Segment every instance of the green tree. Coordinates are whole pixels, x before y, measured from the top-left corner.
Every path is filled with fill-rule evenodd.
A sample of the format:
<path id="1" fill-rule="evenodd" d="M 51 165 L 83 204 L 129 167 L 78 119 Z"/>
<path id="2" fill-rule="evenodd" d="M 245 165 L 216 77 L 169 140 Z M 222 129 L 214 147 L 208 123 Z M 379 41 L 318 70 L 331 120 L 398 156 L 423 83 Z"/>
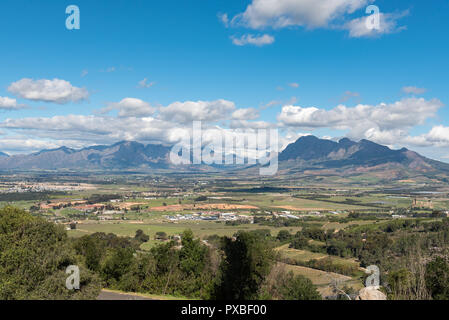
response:
<path id="1" fill-rule="evenodd" d="M 180 262 L 180 266 L 181 270 L 189 275 L 194 275 L 196 276 L 201 275 L 204 269 L 206 261 L 207 247 L 201 244 L 200 239 L 193 239 L 193 232 L 190 230 L 185 230 L 182 235 L 182 247 L 179 253 Z"/>
<path id="2" fill-rule="evenodd" d="M 109 249 L 105 259 L 102 266 L 101 271 L 102 276 L 107 285 L 114 287 L 119 283 L 123 275 L 124 275 L 129 271 L 132 264 L 134 261 L 133 249 L 129 248 L 117 248 L 113 249 Z"/>
<path id="3" fill-rule="evenodd" d="M 290 240 L 292 236 L 288 230 L 280 230 L 277 236 L 277 239 L 281 242 L 289 241 Z"/>
<path id="4" fill-rule="evenodd" d="M 427 264 L 426 267 L 425 279 L 427 288 L 430 290 L 433 299 L 440 300 L 449 300 L 449 267 L 448 263 L 442 257 L 437 257 Z"/>
<path id="5" fill-rule="evenodd" d="M 290 246 L 288 247 L 300 250 L 306 248 L 308 245 L 308 241 L 309 241 L 301 232 L 297 232 L 297 233 L 290 244 Z"/>
<path id="6" fill-rule="evenodd" d="M 256 299 L 261 285 L 270 271 L 273 262 L 274 254 L 272 249 L 268 246 L 267 242 L 260 234 L 240 231 L 236 235 L 235 239 L 224 237 L 223 242 L 224 259 L 221 264 L 220 269 L 221 275 L 212 295 L 213 298 L 223 300 L 241 300 Z"/>
<path id="7" fill-rule="evenodd" d="M 333 255 L 338 256 L 345 257 L 350 255 L 350 252 L 345 242 L 341 240 L 337 240 L 333 239 L 328 241 L 326 250 L 329 255 Z"/>
<path id="8" fill-rule="evenodd" d="M 316 288 L 313 284 L 311 280 L 301 275 L 295 275 L 290 271 L 282 280 L 281 287 L 280 285 L 279 291 L 283 300 L 321 300 L 321 297 Z"/>
<path id="9" fill-rule="evenodd" d="M 105 251 L 105 245 L 97 238 L 90 236 L 86 235 L 76 240 L 74 244 L 74 248 L 78 254 L 84 256 L 86 265 L 90 270 L 96 271 L 96 272 L 100 270 L 100 263 Z"/>
<path id="10" fill-rule="evenodd" d="M 412 276 L 411 272 L 406 269 L 399 269 L 401 270 L 392 271 L 388 273 L 387 278 L 387 282 L 389 286 L 390 291 L 389 296 L 390 299 L 406 299 L 409 295 L 411 283 Z"/>
<path id="11" fill-rule="evenodd" d="M 156 231 L 155 238 L 154 236 L 155 240 L 167 240 L 168 238 L 167 234 L 166 233 L 162 231 L 158 231 L 157 233 Z"/>
<path id="12" fill-rule="evenodd" d="M 136 240 L 145 243 L 143 242 L 148 242 L 150 237 L 143 232 L 144 231 L 140 229 L 139 228 L 136 232 L 134 239 Z"/>

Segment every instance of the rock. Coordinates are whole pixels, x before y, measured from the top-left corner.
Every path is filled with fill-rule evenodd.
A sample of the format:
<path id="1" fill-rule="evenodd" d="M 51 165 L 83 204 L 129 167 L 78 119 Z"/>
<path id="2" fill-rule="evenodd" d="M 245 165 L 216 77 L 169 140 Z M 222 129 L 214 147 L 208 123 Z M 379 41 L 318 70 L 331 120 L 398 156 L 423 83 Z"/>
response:
<path id="1" fill-rule="evenodd" d="M 355 300 L 387 300 L 387 296 L 382 292 L 379 289 L 379 287 L 369 286 L 371 287 L 367 287 L 360 290 L 358 295 Z"/>

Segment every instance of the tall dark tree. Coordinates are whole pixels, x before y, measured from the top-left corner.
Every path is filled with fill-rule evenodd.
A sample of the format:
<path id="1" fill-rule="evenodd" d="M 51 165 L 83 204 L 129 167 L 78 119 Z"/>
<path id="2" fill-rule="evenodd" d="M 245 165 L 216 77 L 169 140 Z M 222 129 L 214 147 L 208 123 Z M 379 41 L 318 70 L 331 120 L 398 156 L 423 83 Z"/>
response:
<path id="1" fill-rule="evenodd" d="M 221 276 L 212 296 L 216 299 L 225 300 L 240 300 L 257 299 L 260 286 L 270 271 L 272 266 L 274 254 L 272 250 L 264 239 L 261 234 L 239 231 L 234 239 L 226 237 L 223 240 L 224 259 L 220 268 Z"/>

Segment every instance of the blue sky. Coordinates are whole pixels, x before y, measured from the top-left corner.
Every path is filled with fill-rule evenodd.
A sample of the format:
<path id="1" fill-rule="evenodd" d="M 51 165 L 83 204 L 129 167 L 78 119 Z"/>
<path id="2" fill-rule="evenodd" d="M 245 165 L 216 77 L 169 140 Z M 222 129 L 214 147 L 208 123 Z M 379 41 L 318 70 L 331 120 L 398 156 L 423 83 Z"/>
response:
<path id="1" fill-rule="evenodd" d="M 366 138 L 394 147 L 405 146 L 431 157 L 447 161 L 449 154 L 449 115 L 446 106 L 449 102 L 447 83 L 449 44 L 447 40 L 449 5 L 448 1 L 290 0 L 207 1 L 203 0 L 151 1 L 136 0 L 120 1 L 45 1 L 3 0 L 0 5 L 0 25 L 2 44 L 0 56 L 0 152 L 23 153 L 64 145 L 76 148 L 128 139 L 149 142 L 175 143 L 191 120 L 202 120 L 206 125 L 237 128 L 278 127 L 287 142 L 307 133 L 334 138 L 347 136 L 356 140 Z M 380 29 L 356 34 L 357 20 L 367 18 L 366 6 L 377 5 L 382 15 Z M 80 7 L 81 30 L 67 30 L 65 8 L 71 4 Z M 247 113 L 234 111 L 251 108 Z"/>

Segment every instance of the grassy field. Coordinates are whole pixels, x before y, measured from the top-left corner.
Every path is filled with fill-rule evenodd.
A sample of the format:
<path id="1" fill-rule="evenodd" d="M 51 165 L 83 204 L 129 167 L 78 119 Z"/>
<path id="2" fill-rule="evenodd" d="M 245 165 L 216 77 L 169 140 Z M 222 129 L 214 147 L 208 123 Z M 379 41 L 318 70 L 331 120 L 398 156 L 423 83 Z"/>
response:
<path id="1" fill-rule="evenodd" d="M 77 229 L 68 231 L 69 236 L 78 237 L 83 235 L 97 232 L 114 233 L 120 236 L 134 236 L 137 230 L 141 229 L 153 239 L 156 232 L 165 232 L 169 235 L 177 235 L 188 229 L 192 230 L 195 236 L 202 238 L 216 234 L 220 236 L 231 236 L 240 230 L 248 231 L 260 229 L 269 229 L 272 235 L 276 235 L 281 230 L 289 230 L 292 234 L 301 230 L 301 227 L 284 227 L 280 228 L 265 226 L 260 226 L 256 224 L 247 224 L 235 226 L 226 226 L 224 222 L 202 221 L 188 221 L 176 223 L 162 222 L 156 222 L 153 220 L 145 220 L 141 221 L 135 221 L 99 222 L 89 221 L 78 224 Z"/>
<path id="2" fill-rule="evenodd" d="M 361 206 L 353 205 L 332 203 L 323 201 L 296 198 L 289 195 L 287 196 L 284 194 L 257 194 L 255 195 L 242 195 L 245 199 L 245 204 L 253 205 L 262 208 L 268 208 L 280 210 L 282 206 L 286 210 L 299 210 L 303 211 L 312 210 L 351 210 L 367 208 Z"/>
<path id="3" fill-rule="evenodd" d="M 332 229 L 337 230 L 341 230 L 346 228 L 347 227 L 352 226 L 356 226 L 372 224 L 377 224 L 377 222 L 376 221 L 368 220 L 359 220 L 355 221 L 352 221 L 347 223 L 329 222 L 324 223 L 322 227 L 323 229 L 328 230 Z"/>
<path id="4" fill-rule="evenodd" d="M 276 251 L 280 253 L 282 258 L 288 258 L 298 262 L 305 263 L 313 259 L 317 260 L 326 258 L 331 257 L 334 263 L 342 265 L 353 265 L 357 267 L 360 264 L 353 259 L 346 259 L 321 253 L 316 253 L 306 250 L 300 250 L 289 248 L 289 244 L 287 244 L 276 248 Z"/>
<path id="5" fill-rule="evenodd" d="M 284 268 L 287 272 L 292 271 L 296 275 L 301 275 L 311 280 L 312 282 L 317 288 L 321 295 L 325 296 L 332 295 L 331 282 L 338 283 L 339 288 L 344 286 L 351 287 L 355 290 L 359 290 L 363 288 L 363 284 L 361 280 L 354 277 L 351 277 L 331 272 L 327 272 L 301 266 L 295 266 L 282 263 L 279 263 L 280 266 Z"/>

